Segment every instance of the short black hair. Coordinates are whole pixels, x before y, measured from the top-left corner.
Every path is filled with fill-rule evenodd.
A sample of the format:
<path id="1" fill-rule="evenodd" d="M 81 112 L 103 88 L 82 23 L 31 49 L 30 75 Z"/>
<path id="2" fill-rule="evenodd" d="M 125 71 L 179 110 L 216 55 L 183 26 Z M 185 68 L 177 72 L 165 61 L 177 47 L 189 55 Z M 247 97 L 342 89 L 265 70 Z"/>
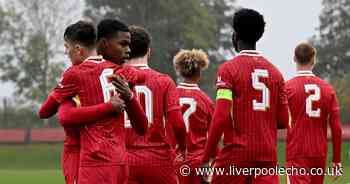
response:
<path id="1" fill-rule="evenodd" d="M 122 22 L 118 20 L 114 19 L 104 19 L 98 24 L 97 29 L 97 40 L 99 40 L 102 38 L 109 38 L 119 32 L 129 32 L 128 26 Z"/>
<path id="2" fill-rule="evenodd" d="M 134 58 L 142 57 L 146 55 L 150 47 L 151 41 L 151 37 L 147 30 L 144 28 L 138 26 L 132 25 L 133 26 L 129 26 L 129 28 L 131 36 L 131 42 L 130 47 L 131 51 L 130 56 L 131 59 Z"/>
<path id="3" fill-rule="evenodd" d="M 76 42 L 89 49 L 95 48 L 96 42 L 96 31 L 95 27 L 91 22 L 83 21 L 79 21 L 75 23 L 68 26 L 65 31 L 64 34 L 64 40 L 71 42 Z"/>
<path id="4" fill-rule="evenodd" d="M 233 21 L 233 28 L 237 35 L 239 40 L 241 40 L 250 43 L 256 43 L 262 36 L 264 32 L 265 28 L 265 23 L 263 15 L 256 11 L 255 10 L 243 8 L 238 11 L 234 14 Z"/>

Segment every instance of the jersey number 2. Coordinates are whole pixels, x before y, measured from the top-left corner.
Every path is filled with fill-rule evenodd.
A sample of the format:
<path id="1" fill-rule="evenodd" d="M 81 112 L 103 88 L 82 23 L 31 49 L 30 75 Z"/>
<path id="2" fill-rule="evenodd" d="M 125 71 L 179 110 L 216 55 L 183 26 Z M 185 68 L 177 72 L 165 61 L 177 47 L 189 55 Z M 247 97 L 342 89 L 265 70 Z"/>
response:
<path id="1" fill-rule="evenodd" d="M 305 86 L 304 84 L 305 92 L 307 93 L 311 93 L 309 92 L 314 91 L 314 94 L 309 95 L 307 99 L 306 100 L 306 112 L 309 117 L 313 117 L 315 118 L 320 117 L 321 111 L 319 107 L 317 110 L 312 110 L 312 103 L 316 101 L 319 101 L 321 97 L 320 92 L 320 88 L 315 84 L 306 84 Z"/>

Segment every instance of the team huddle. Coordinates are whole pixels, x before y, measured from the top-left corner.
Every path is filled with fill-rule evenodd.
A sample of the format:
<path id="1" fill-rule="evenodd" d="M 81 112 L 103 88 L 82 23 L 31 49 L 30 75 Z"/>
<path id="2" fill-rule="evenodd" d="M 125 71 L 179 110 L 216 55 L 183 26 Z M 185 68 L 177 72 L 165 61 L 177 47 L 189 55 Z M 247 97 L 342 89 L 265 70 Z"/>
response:
<path id="1" fill-rule="evenodd" d="M 298 73 L 293 79 L 285 82 L 282 75 L 277 68 L 256 49 L 256 44 L 265 31 L 265 22 L 263 16 L 255 10 L 241 9 L 234 14 L 232 41 L 234 48 L 239 54 L 219 67 L 217 75 L 215 104 L 200 88 L 198 84 L 202 76 L 202 71 L 209 67 L 209 59 L 204 51 L 195 49 L 179 51 L 173 58 L 173 68 L 182 82 L 177 84 L 166 74 L 161 73 L 149 67 L 151 52 L 151 35 L 141 26 L 129 26 L 115 19 L 104 19 L 95 27 L 92 23 L 80 21 L 68 26 L 64 33 L 65 48 L 72 65 L 62 75 L 61 79 L 42 105 L 39 112 L 40 118 L 48 118 L 57 113 L 66 134 L 61 162 L 64 177 L 67 184 L 177 184 L 198 184 L 202 183 L 225 184 L 279 184 L 279 175 L 214 175 L 210 178 L 196 174 L 196 168 L 214 167 L 227 169 L 233 165 L 238 168 L 275 168 L 277 164 L 277 129 L 287 129 L 287 158 L 286 167 L 326 169 L 327 156 L 327 125 L 331 127 L 333 150 L 333 168 L 341 168 L 341 130 L 338 104 L 336 94 L 332 87 L 311 72 L 316 60 L 316 50 L 308 43 L 299 44 L 295 49 L 294 59 Z M 323 184 L 324 175 L 288 175 L 287 180 L 293 184 Z M 185 164 L 192 172 L 185 176 L 178 172 L 180 167 Z"/>

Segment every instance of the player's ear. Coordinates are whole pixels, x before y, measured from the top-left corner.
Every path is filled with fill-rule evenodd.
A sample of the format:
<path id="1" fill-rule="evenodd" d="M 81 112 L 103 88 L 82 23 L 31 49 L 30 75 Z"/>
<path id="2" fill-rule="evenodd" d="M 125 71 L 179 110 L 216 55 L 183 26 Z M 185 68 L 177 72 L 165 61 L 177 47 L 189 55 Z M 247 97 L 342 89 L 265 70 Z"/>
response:
<path id="1" fill-rule="evenodd" d="M 297 62 L 297 60 L 295 55 L 294 54 L 293 60 L 296 64 Z"/>
<path id="2" fill-rule="evenodd" d="M 150 58 L 152 53 L 152 49 L 150 48 L 148 48 L 147 57 L 148 58 Z"/>
<path id="3" fill-rule="evenodd" d="M 312 63 L 313 67 L 317 62 L 317 59 L 315 55 L 312 59 Z"/>
<path id="4" fill-rule="evenodd" d="M 99 45 L 102 50 L 105 50 L 103 49 L 107 48 L 107 44 L 108 44 L 106 39 L 104 38 L 103 38 L 99 41 Z"/>

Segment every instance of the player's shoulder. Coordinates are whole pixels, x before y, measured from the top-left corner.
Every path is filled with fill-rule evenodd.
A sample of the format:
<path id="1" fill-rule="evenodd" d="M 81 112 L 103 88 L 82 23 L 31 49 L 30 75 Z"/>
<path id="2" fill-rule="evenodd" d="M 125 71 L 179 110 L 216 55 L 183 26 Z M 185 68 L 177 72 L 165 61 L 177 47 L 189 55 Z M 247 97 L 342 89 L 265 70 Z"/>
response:
<path id="1" fill-rule="evenodd" d="M 146 69 L 143 71 L 148 74 L 151 79 L 156 80 L 162 82 L 173 82 L 172 78 L 167 74 L 163 73 L 162 73 L 154 69 L 150 68 Z"/>
<path id="2" fill-rule="evenodd" d="M 283 79 L 283 75 L 279 69 L 272 63 L 270 59 L 266 58 L 265 56 L 261 56 L 260 62 L 264 63 L 265 67 L 271 72 L 272 72 L 272 74 L 276 75 L 281 78 Z"/>
<path id="3" fill-rule="evenodd" d="M 229 60 L 227 60 L 220 65 L 218 70 L 221 71 L 225 70 L 229 70 L 233 68 L 231 67 L 236 67 L 237 63 L 236 61 L 239 61 L 238 56 L 235 57 Z"/>
<path id="4" fill-rule="evenodd" d="M 203 100 L 204 101 L 206 102 L 204 103 L 210 104 L 214 103 L 213 102 L 211 98 L 201 89 L 200 88 L 199 92 L 198 92 Z"/>
<path id="5" fill-rule="evenodd" d="M 62 76 L 63 77 L 73 77 L 78 75 L 76 74 L 80 72 L 80 69 L 78 65 L 73 65 L 69 67 L 63 71 Z"/>
<path id="6" fill-rule="evenodd" d="M 323 89 L 324 87 L 324 90 L 330 93 L 335 93 L 335 91 L 333 87 L 328 81 L 324 80 L 319 77 L 315 77 L 319 84 L 322 85 Z"/>

